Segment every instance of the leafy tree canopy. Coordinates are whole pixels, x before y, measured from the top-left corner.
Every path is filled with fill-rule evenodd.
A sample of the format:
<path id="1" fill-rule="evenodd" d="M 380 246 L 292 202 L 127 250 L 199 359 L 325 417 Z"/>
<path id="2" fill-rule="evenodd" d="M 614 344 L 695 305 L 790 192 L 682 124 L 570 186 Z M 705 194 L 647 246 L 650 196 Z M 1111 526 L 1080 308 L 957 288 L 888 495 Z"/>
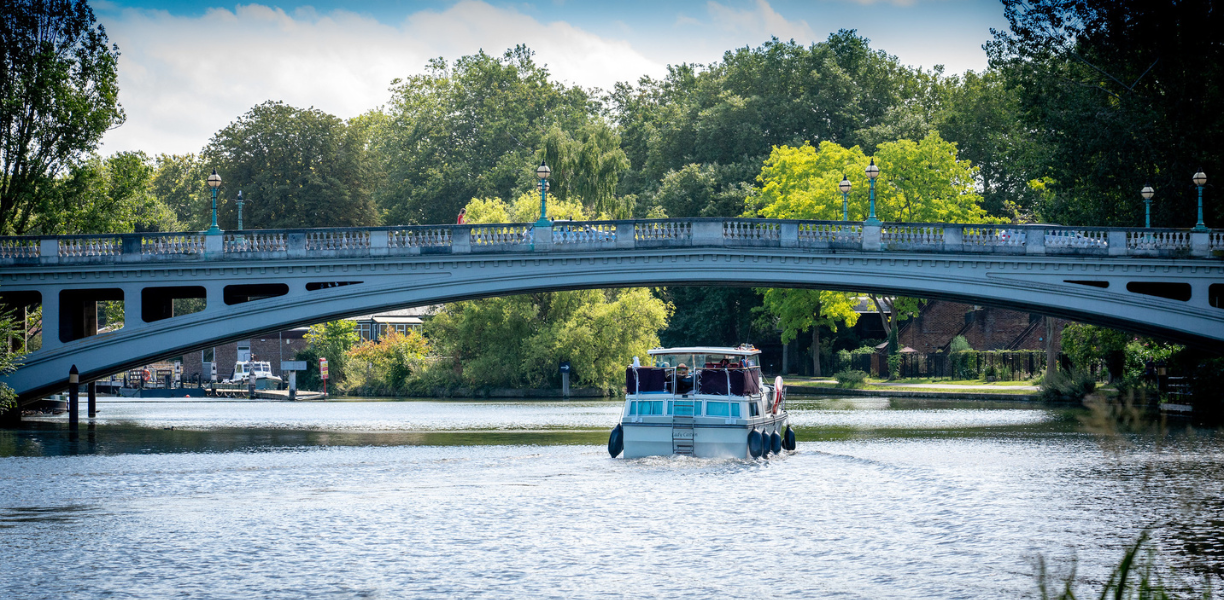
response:
<path id="1" fill-rule="evenodd" d="M 919 141 L 901 140 L 879 144 L 874 159 L 881 172 L 876 181 L 876 209 L 878 218 L 885 221 L 977 223 L 990 220 L 981 206 L 982 198 L 975 188 L 977 169 L 968 162 L 957 158 L 956 146 L 932 132 Z M 755 199 L 756 215 L 770 218 L 841 220 L 843 197 L 837 186 L 844 174 L 853 186 L 848 200 L 850 221 L 862 221 L 869 213 L 868 179 L 865 172 L 870 160 L 857 145 L 848 149 L 832 142 L 822 142 L 818 149 L 806 143 L 798 147 L 782 146 L 774 149 L 758 176 L 762 189 Z"/>
<path id="2" fill-rule="evenodd" d="M 994 39 L 985 45 L 992 67 L 1002 72 L 1020 107 L 1020 124 L 1032 131 L 1041 150 L 1043 170 L 1030 178 L 1047 177 L 1052 192 L 1039 208 L 1042 219 L 1070 224 L 1136 226 L 1143 222 L 1143 206 L 1138 191 L 1148 182 L 1155 190 L 1153 225 L 1183 228 L 1195 224 L 1195 192 L 1189 180 L 1199 167 L 1209 174 L 1224 174 L 1224 156 L 1219 151 L 1224 132 L 1224 17 L 1217 2 L 1203 0 L 1003 0 L 1008 30 L 992 31 Z M 1208 202 L 1205 207 L 1207 224 L 1218 226 L 1224 216 L 1224 203 Z"/>
<path id="3" fill-rule="evenodd" d="M 595 202 L 609 193 L 608 174 L 617 168 L 612 133 L 583 128 L 594 119 L 596 105 L 584 90 L 551 81 L 547 68 L 535 63 L 530 50 L 519 45 L 498 58 L 481 52 L 460 58 L 453 65 L 440 58 L 429 62 L 427 73 L 392 82 L 392 98 L 374 141 L 387 180 L 378 192 L 378 202 L 386 212 L 386 222 L 394 224 L 453 222 L 459 210 L 473 197 L 512 197 L 535 186 L 534 172 L 545 137 L 554 125 L 589 152 L 586 158 L 596 157 L 597 172 L 567 175 L 561 194 L 596 194 Z M 556 136 L 553 151 L 570 150 L 572 146 Z"/>
<path id="4" fill-rule="evenodd" d="M 150 231 L 175 231 L 182 228 L 173 211 L 160 201 L 153 193 L 154 166 L 151 160 L 142 152 L 121 152 L 106 158 L 95 156 L 72 166 L 69 172 L 44 186 L 39 209 L 30 223 L 30 232 L 45 235 L 119 233 Z"/>
<path id="5" fill-rule="evenodd" d="M 340 119 L 316 109 L 299 109 L 280 102 L 269 101 L 259 105 L 216 134 L 201 155 L 206 168 L 214 164 L 223 181 L 219 193 L 218 220 L 223 229 L 237 228 L 236 193 L 242 191 L 245 199 L 244 226 L 249 229 L 376 225 L 379 219 L 372 197 L 372 165 L 367 149 L 369 128 L 360 126 L 350 126 Z M 191 181 L 185 181 L 183 192 L 195 205 L 197 201 L 186 191 L 196 189 Z M 185 174 L 195 177 L 201 172 L 188 169 Z"/>
<path id="6" fill-rule="evenodd" d="M 34 215 L 56 191 L 56 177 L 90 155 L 106 131 L 124 121 L 124 114 L 118 102 L 117 71 L 118 48 L 110 45 L 102 25 L 96 25 L 94 15 L 85 0 L 7 0 L 0 5 L 0 162 L 4 168 L 0 181 L 0 235 L 23 234 L 31 228 Z"/>

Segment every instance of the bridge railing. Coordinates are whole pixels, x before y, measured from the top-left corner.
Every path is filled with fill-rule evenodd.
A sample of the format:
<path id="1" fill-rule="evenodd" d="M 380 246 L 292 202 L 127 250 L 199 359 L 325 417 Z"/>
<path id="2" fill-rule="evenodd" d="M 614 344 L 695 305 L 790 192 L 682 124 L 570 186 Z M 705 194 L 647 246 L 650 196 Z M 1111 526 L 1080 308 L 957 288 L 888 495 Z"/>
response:
<path id="1" fill-rule="evenodd" d="M 217 236 L 194 232 L 0 237 L 0 266 L 148 262 L 232 261 L 282 259 L 356 258 L 424 254 L 522 253 L 687 247 L 799 248 L 817 250 L 873 252 L 885 251 L 981 254 L 1224 258 L 1224 231 L 1199 232 L 1174 229 L 1082 227 L 1041 224 L 1012 225 L 1002 224 L 889 223 L 873 226 L 857 222 L 727 218 L 572 221 L 557 221 L 545 229 L 522 223 L 230 231 Z"/>

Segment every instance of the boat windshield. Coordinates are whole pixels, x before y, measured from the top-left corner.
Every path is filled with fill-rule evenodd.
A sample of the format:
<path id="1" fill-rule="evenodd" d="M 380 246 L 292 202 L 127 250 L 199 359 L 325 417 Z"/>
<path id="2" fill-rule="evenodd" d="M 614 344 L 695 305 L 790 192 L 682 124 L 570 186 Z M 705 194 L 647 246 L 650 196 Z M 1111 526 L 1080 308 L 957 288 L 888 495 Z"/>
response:
<path id="1" fill-rule="evenodd" d="M 690 369 L 697 368 L 717 368 L 725 359 L 727 368 L 740 368 L 744 366 L 742 362 L 746 357 L 738 355 L 715 353 L 717 354 L 660 354 L 654 356 L 654 366 L 664 368 L 674 368 L 682 364 Z M 748 360 L 752 360 L 749 356 Z"/>

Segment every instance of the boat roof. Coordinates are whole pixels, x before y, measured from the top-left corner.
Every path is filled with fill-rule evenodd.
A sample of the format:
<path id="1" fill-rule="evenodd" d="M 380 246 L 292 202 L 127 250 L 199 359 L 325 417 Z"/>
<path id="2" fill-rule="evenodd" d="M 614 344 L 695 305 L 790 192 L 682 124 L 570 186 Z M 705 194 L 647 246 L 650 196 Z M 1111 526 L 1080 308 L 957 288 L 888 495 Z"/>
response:
<path id="1" fill-rule="evenodd" d="M 761 354 L 760 350 L 753 347 L 710 347 L 698 346 L 692 347 L 656 348 L 648 351 L 648 355 L 679 354 L 719 354 L 749 356 Z"/>

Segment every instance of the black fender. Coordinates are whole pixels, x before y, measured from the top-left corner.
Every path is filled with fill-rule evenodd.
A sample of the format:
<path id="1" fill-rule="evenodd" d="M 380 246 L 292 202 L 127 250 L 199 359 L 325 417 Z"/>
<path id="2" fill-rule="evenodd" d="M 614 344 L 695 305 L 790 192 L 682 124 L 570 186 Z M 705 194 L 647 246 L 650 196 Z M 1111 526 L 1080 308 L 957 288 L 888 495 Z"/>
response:
<path id="1" fill-rule="evenodd" d="M 624 445 L 623 427 L 619 424 L 611 431 L 608 443 L 608 452 L 612 458 L 616 458 L 623 451 Z"/>

